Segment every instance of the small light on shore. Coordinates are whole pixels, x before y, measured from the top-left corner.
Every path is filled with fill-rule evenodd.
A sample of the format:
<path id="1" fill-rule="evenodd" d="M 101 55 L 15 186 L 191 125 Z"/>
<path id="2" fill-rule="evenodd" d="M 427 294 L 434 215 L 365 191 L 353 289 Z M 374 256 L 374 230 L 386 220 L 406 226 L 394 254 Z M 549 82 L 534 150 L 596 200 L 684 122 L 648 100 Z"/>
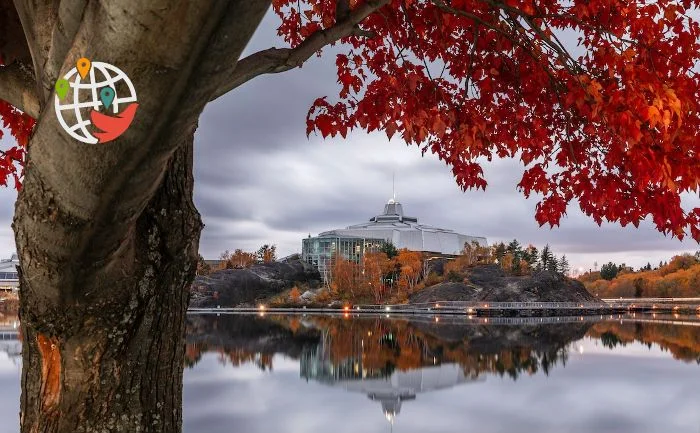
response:
<path id="1" fill-rule="evenodd" d="M 474 312 L 474 309 L 470 307 L 469 309 L 468 307 L 466 311 L 468 311 L 466 312 L 470 314 Z"/>
<path id="2" fill-rule="evenodd" d="M 388 305 L 386 308 L 385 306 L 385 311 L 390 311 L 391 309 Z"/>
<path id="3" fill-rule="evenodd" d="M 344 306 L 344 311 L 348 312 L 350 309 L 350 307 L 348 306 Z"/>
<path id="4" fill-rule="evenodd" d="M 438 303 L 436 303 L 435 306 L 435 308 L 440 308 L 440 304 Z"/>
<path id="5" fill-rule="evenodd" d="M 265 305 L 261 304 L 260 304 L 258 308 L 259 308 L 260 311 L 264 311 L 266 309 Z"/>

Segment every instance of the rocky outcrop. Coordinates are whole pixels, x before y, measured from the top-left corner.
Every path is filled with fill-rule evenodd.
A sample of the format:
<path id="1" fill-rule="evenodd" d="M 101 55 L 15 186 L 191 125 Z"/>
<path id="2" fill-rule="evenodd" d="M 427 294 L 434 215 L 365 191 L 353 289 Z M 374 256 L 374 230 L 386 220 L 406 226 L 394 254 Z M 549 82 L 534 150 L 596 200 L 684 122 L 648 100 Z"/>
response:
<path id="1" fill-rule="evenodd" d="M 300 260 L 293 260 L 288 262 L 276 262 L 264 264 L 257 264 L 245 269 L 229 269 L 217 271 L 208 276 L 198 276 L 193 283 L 190 307 L 234 307 L 243 304 L 247 304 L 276 295 L 290 288 L 296 284 L 317 285 L 320 278 L 318 271 L 311 265 Z"/>
<path id="2" fill-rule="evenodd" d="M 470 270 L 464 282 L 445 282 L 424 289 L 410 297 L 409 302 L 414 304 L 441 301 L 478 301 L 501 302 L 599 302 L 597 298 L 586 291 L 583 283 L 549 271 L 542 271 L 530 276 L 509 276 L 497 265 L 477 266 Z"/>

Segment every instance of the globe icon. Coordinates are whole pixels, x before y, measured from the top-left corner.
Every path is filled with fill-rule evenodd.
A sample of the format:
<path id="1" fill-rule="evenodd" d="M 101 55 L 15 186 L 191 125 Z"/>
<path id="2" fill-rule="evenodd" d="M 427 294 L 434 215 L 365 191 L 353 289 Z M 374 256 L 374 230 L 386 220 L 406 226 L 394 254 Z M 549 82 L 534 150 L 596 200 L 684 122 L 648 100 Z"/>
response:
<path id="1" fill-rule="evenodd" d="M 55 110 L 59 122 L 68 134 L 79 141 L 90 144 L 107 141 L 98 139 L 95 125 L 91 119 L 95 116 L 96 111 L 101 118 L 106 118 L 106 115 L 119 115 L 120 111 L 128 107 L 137 100 L 136 92 L 132 82 L 122 70 L 110 64 L 102 62 L 88 63 L 89 71 L 83 78 L 75 66 L 62 78 L 67 81 L 64 97 L 60 97 L 57 91 L 55 97 Z M 105 92 L 108 96 L 112 96 L 111 101 L 104 98 L 105 88 L 112 89 Z M 132 119 L 128 119 L 127 127 Z"/>

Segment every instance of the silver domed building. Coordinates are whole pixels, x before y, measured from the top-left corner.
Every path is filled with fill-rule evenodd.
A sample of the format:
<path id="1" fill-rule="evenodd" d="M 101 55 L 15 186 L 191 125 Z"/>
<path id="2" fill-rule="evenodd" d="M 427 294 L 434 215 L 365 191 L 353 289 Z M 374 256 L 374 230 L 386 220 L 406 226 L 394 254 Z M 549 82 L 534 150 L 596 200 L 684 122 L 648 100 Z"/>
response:
<path id="1" fill-rule="evenodd" d="M 326 278 L 332 257 L 339 254 L 345 258 L 360 263 L 365 251 L 376 251 L 384 244 L 390 242 L 398 249 L 405 249 L 443 256 L 459 255 L 465 244 L 475 242 L 482 246 L 487 246 L 487 238 L 461 234 L 449 229 L 445 229 L 419 223 L 418 218 L 404 215 L 403 205 L 393 198 L 385 204 L 383 213 L 370 218 L 368 222 L 349 226 L 344 229 L 336 229 L 320 233 L 316 238 L 310 236 L 302 241 L 302 259 L 318 267 L 320 274 Z"/>

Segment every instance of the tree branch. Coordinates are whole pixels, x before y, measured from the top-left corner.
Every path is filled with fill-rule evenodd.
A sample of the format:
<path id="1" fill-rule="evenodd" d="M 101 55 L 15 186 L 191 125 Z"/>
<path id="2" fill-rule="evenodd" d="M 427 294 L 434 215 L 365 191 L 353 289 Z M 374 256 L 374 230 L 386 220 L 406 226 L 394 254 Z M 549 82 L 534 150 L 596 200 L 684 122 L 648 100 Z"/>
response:
<path id="1" fill-rule="evenodd" d="M 37 77 L 38 84 L 41 86 L 44 98 L 48 98 L 53 90 L 56 81 L 59 77 L 61 68 L 72 45 L 76 34 L 82 21 L 85 10 L 87 4 L 87 0 L 62 0 L 59 5 L 55 13 L 55 20 L 50 37 L 50 46 L 45 61 L 42 75 Z"/>
<path id="2" fill-rule="evenodd" d="M 0 68 L 0 98 L 14 106 L 33 118 L 37 119 L 40 112 L 40 103 L 33 75 L 30 69 L 17 62 L 11 64 Z"/>
<path id="3" fill-rule="evenodd" d="M 310 36 L 295 48 L 272 48 L 252 54 L 238 61 L 235 65 L 231 75 L 222 83 L 212 97 L 213 100 L 238 87 L 251 79 L 263 74 L 284 72 L 300 66 L 314 54 L 325 46 L 351 35 L 371 37 L 375 34 L 362 30 L 356 26 L 368 16 L 388 3 L 390 0 L 369 0 L 350 12 L 344 20 L 338 22 L 330 28 L 316 32 Z"/>
<path id="4" fill-rule="evenodd" d="M 47 58 L 48 52 L 51 46 L 51 32 L 56 19 L 56 10 L 58 6 L 57 0 L 35 2 L 28 0 L 14 0 L 16 11 L 22 26 L 33 64 L 33 69 L 36 79 L 35 84 L 41 102 L 43 102 L 48 95 L 41 84 L 45 65 Z"/>

